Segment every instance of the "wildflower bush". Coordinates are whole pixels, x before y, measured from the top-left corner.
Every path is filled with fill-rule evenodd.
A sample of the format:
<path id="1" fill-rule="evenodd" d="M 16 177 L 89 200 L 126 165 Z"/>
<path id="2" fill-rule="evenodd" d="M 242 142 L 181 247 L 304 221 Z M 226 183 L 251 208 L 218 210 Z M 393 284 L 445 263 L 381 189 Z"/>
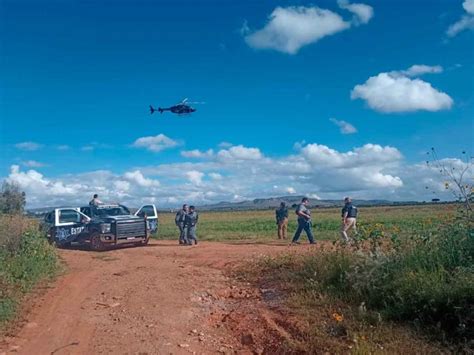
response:
<path id="1" fill-rule="evenodd" d="M 317 250 L 313 253 L 301 256 L 297 255 L 268 259 L 263 263 L 264 275 L 270 275 L 292 288 L 296 292 L 304 292 L 309 303 L 323 293 L 330 294 L 359 308 L 377 312 L 382 319 L 408 322 L 440 339 L 464 342 L 474 338 L 474 235 L 473 224 L 463 219 L 454 218 L 446 222 L 444 227 L 431 228 L 429 223 L 409 235 L 400 235 L 397 228 L 386 228 L 382 223 L 366 224 L 361 227 L 354 245 L 350 246 L 337 243 L 330 249 Z"/>
<path id="2" fill-rule="evenodd" d="M 47 243 L 46 238 L 40 233 L 37 223 L 20 215 L 0 215 L 0 327 L 8 320 L 12 318 L 22 296 L 32 288 L 39 280 L 53 276 L 56 272 L 58 267 L 58 260 L 54 248 Z"/>

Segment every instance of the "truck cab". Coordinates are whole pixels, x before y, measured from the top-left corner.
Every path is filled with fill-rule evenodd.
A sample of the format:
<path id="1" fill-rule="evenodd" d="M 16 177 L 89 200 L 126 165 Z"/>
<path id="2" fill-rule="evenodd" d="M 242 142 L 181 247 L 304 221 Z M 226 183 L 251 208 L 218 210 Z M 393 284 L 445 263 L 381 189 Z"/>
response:
<path id="1" fill-rule="evenodd" d="M 158 228 L 158 218 L 155 205 L 145 205 L 138 209 L 136 213 L 132 214 L 128 208 L 119 204 L 102 204 L 97 206 L 93 205 L 81 207 L 57 208 L 47 214 L 44 219 L 42 227 L 50 241 L 59 246 L 67 246 L 72 244 L 89 245 L 92 250 L 102 250 L 109 246 L 114 246 L 124 244 L 147 245 L 151 233 L 155 233 Z"/>

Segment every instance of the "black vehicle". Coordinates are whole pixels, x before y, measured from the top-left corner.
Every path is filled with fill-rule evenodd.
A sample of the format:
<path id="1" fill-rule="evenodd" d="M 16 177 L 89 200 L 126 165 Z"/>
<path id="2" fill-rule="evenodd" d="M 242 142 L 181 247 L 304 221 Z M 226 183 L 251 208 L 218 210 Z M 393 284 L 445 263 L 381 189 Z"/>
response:
<path id="1" fill-rule="evenodd" d="M 189 100 L 186 98 L 179 103 L 173 106 L 166 108 L 162 108 L 160 107 L 157 109 L 150 105 L 149 107 L 150 109 L 150 113 L 152 114 L 156 111 L 160 111 L 158 112 L 163 113 L 165 111 L 169 111 L 171 112 L 180 115 L 193 113 L 197 110 L 189 105 L 192 103 L 186 102 Z M 198 104 L 201 102 L 196 102 L 194 103 Z"/>
<path id="2" fill-rule="evenodd" d="M 41 228 L 45 231 L 50 242 L 60 246 L 68 246 L 72 244 L 89 245 L 92 250 L 102 250 L 109 246 L 113 246 L 125 244 L 146 245 L 150 239 L 150 234 L 156 232 L 158 228 L 158 218 L 155 205 L 143 205 L 136 213 L 132 215 L 127 207 L 121 205 L 106 204 L 95 206 L 87 206 L 79 208 L 58 208 L 46 214 Z"/>

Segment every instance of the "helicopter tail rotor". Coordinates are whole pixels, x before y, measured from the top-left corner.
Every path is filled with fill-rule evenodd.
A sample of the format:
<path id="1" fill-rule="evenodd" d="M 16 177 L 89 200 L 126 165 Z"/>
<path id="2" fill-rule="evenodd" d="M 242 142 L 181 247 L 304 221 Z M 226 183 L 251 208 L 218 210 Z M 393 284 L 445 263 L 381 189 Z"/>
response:
<path id="1" fill-rule="evenodd" d="M 158 108 L 158 111 L 162 114 L 164 111 L 164 109 L 160 108 Z"/>

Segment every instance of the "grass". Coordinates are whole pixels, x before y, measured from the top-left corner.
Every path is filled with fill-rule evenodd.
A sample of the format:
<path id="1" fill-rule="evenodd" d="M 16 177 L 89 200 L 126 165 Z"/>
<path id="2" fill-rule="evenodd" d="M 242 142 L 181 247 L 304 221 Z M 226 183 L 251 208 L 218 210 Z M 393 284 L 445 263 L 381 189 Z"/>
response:
<path id="1" fill-rule="evenodd" d="M 0 215 L 0 329 L 4 326 L 8 320 L 12 319 L 22 297 L 29 291 L 41 280 L 54 276 L 58 268 L 58 261 L 54 248 L 48 244 L 45 237 L 38 229 L 37 223 L 21 216 Z"/>
<path id="2" fill-rule="evenodd" d="M 371 222 L 365 222 L 354 246 L 350 247 L 336 243 L 304 255 L 292 254 L 267 259 L 247 272 L 259 284 L 272 284 L 286 295 L 287 304 L 291 310 L 302 313 L 310 325 L 307 331 L 308 337 L 306 348 L 315 350 L 321 347 L 319 340 L 330 337 L 325 329 L 321 334 L 321 308 L 327 313 L 346 315 L 335 321 L 331 317 L 323 321 L 340 330 L 335 336 L 345 339 L 364 336 L 364 349 L 360 341 L 344 345 L 351 346 L 354 352 L 370 353 L 380 351 L 377 344 L 384 343 L 386 351 L 401 352 L 405 344 L 387 338 L 387 326 L 402 336 L 410 333 L 423 334 L 460 352 L 474 349 L 474 231 L 472 222 L 454 218 L 453 209 L 446 210 L 445 215 L 437 217 L 432 206 L 418 211 L 411 209 L 397 209 L 391 214 L 370 215 Z M 409 352 L 431 352 L 435 350 L 410 348 Z M 410 331 L 400 331 L 399 325 L 411 325 Z M 415 341 L 405 336 L 408 345 Z M 388 351 L 387 346 L 392 346 L 392 350 Z M 336 352 L 344 351 L 340 347 Z"/>
<path id="3" fill-rule="evenodd" d="M 268 241 L 276 238 L 276 226 L 274 214 L 274 210 L 257 211 L 215 212 L 199 212 L 198 236 L 200 240 L 217 241 L 235 241 L 239 240 L 254 241 Z M 402 233 L 407 234 L 427 228 L 436 228 L 444 219 L 446 215 L 453 213 L 453 206 L 447 205 L 440 205 L 436 206 L 429 205 L 423 206 L 375 207 L 361 208 L 358 221 L 362 226 L 366 224 L 381 223 L 387 228 L 400 228 Z M 330 208 L 312 210 L 313 215 L 314 233 L 318 240 L 335 240 L 339 238 L 340 218 L 340 209 Z M 174 225 L 174 213 L 160 213 L 158 239 L 178 239 L 178 228 Z M 290 210 L 290 218 L 288 232 L 290 239 L 296 229 L 296 215 Z"/>

